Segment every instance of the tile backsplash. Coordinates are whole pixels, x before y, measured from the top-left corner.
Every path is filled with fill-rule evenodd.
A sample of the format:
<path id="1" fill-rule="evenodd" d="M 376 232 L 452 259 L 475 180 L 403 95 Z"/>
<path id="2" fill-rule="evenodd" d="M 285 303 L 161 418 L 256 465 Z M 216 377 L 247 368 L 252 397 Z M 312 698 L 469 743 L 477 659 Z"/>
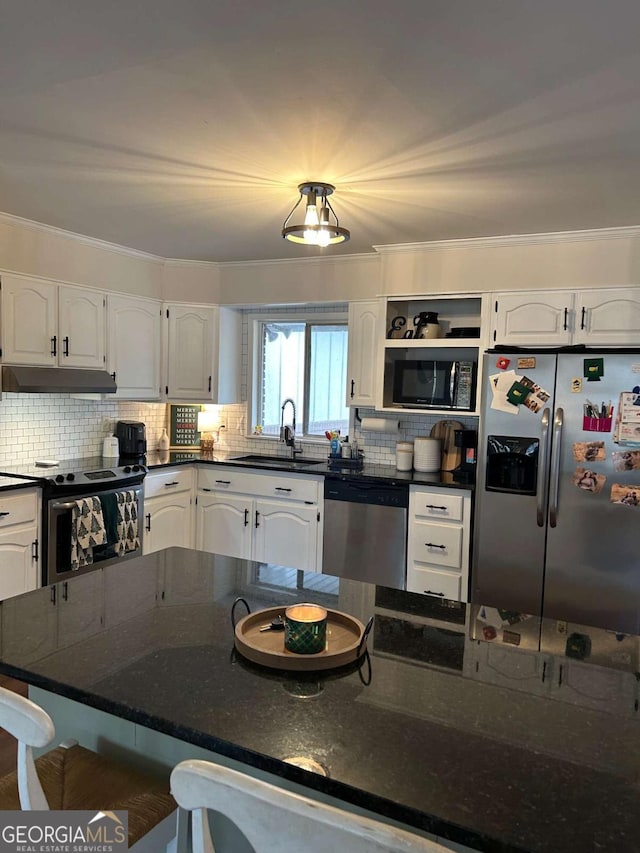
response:
<path id="1" fill-rule="evenodd" d="M 4 393 L 0 402 L 0 464 L 30 464 L 37 459 L 43 458 L 60 460 L 101 455 L 103 438 L 112 434 L 117 420 L 131 420 L 145 422 L 149 447 L 155 447 L 165 425 L 166 409 L 165 404 L 150 404 L 74 398 L 67 394 L 16 394 Z"/>

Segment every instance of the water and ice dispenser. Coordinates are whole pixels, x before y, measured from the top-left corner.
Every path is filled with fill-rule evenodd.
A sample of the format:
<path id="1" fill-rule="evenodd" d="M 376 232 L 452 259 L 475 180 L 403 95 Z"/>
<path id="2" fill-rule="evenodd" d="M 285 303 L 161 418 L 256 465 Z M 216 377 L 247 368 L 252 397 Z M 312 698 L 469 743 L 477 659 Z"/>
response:
<path id="1" fill-rule="evenodd" d="M 494 491 L 525 495 L 535 495 L 537 490 L 537 478 L 539 455 L 539 439 L 515 436 L 488 435 L 487 440 L 487 459 L 485 487 L 487 491 Z"/>

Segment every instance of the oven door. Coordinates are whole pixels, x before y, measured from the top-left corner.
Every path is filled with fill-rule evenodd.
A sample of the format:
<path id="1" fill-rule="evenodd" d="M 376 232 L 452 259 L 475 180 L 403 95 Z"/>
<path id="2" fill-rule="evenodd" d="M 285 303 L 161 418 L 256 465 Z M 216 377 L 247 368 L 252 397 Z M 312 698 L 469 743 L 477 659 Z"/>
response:
<path id="1" fill-rule="evenodd" d="M 105 491 L 93 491 L 66 497 L 51 498 L 45 504 L 45 518 L 47 530 L 47 543 L 45 568 L 43 581 L 45 585 L 65 580 L 79 573 L 84 573 L 103 566 L 142 555 L 143 526 L 142 522 L 143 502 L 143 485 L 138 484 Z M 125 491 L 135 492 L 134 503 L 138 517 L 132 521 L 134 536 L 130 537 L 126 544 L 127 550 L 122 553 L 124 547 L 117 540 L 92 548 L 92 561 L 78 568 L 72 569 L 72 536 L 73 512 L 77 499 L 95 496 L 99 498 Z"/>

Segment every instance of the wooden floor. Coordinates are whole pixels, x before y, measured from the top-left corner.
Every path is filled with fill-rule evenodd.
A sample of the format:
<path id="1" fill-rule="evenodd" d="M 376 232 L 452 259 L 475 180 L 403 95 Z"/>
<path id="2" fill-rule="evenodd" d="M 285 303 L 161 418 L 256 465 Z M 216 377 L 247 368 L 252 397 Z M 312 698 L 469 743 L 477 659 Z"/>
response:
<path id="1" fill-rule="evenodd" d="M 0 777 L 16 769 L 17 751 L 17 744 L 14 738 L 0 728 Z M 15 679 L 3 676 L 0 676 L 0 686 L 26 696 L 28 691 L 27 685 Z"/>

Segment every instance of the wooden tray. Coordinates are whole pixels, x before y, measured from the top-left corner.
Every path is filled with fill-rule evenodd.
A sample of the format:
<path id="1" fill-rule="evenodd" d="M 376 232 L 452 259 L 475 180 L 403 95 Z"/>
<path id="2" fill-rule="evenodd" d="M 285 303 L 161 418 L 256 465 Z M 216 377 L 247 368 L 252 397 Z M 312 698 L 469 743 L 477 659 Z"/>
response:
<path id="1" fill-rule="evenodd" d="M 299 654 L 288 651 L 284 646 L 284 631 L 270 631 L 260 632 L 259 628 L 280 616 L 284 618 L 286 606 L 280 606 L 252 612 L 240 620 L 235 627 L 235 646 L 238 652 L 250 661 L 272 668 L 295 671 L 315 671 L 340 667 L 355 662 L 358 658 L 358 650 L 366 629 L 359 620 L 345 613 L 327 609 L 327 645 L 325 651 L 315 654 Z M 362 653 L 367 648 L 363 643 Z"/>

